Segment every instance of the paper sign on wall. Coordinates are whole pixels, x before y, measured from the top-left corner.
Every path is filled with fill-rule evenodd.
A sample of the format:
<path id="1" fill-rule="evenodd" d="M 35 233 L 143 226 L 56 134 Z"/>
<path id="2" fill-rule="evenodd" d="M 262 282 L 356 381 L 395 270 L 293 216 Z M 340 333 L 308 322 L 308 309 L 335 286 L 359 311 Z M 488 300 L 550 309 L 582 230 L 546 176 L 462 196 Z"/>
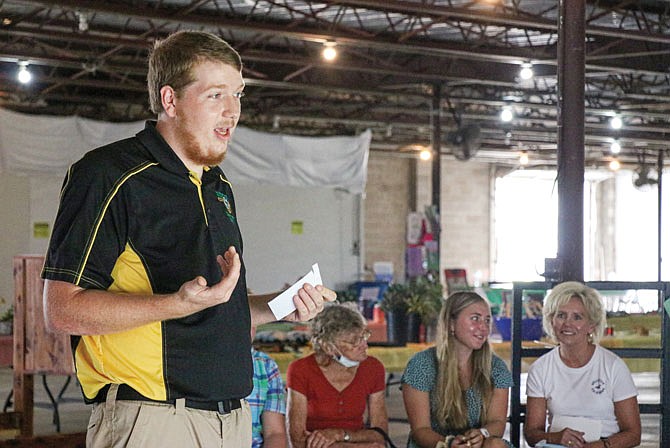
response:
<path id="1" fill-rule="evenodd" d="M 299 235 L 303 234 L 303 221 L 292 221 L 291 226 L 291 233 L 295 235 Z"/>
<path id="2" fill-rule="evenodd" d="M 36 238 L 42 239 L 47 238 L 49 238 L 49 223 L 45 222 L 34 222 L 33 225 L 33 237 Z"/>

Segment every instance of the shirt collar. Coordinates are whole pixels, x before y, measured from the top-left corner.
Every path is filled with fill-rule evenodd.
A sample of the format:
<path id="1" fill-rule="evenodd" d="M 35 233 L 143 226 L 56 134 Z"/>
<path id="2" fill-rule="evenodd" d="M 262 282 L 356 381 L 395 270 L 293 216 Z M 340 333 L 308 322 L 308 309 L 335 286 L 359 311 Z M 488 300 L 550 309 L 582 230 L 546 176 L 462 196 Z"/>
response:
<path id="1" fill-rule="evenodd" d="M 145 128 L 135 135 L 139 140 L 151 154 L 158 163 L 166 169 L 181 175 L 189 175 L 189 170 L 173 150 L 156 129 L 156 121 L 148 120 L 145 124 Z"/>

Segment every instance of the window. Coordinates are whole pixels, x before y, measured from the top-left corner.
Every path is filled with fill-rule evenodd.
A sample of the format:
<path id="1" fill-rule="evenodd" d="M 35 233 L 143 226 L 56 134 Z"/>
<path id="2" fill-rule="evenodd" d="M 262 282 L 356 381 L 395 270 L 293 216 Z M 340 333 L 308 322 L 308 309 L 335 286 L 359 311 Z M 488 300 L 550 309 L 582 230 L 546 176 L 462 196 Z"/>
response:
<path id="1" fill-rule="evenodd" d="M 590 171 L 585 174 L 584 197 L 584 258 L 585 280 L 654 281 L 658 279 L 658 197 L 657 186 L 636 187 L 633 182 L 635 173 L 623 170 L 615 174 L 603 171 Z M 496 179 L 493 203 L 493 255 L 491 280 L 503 282 L 543 280 L 544 259 L 557 256 L 557 219 L 558 196 L 555 171 L 520 170 Z M 656 297 L 640 297 L 632 311 L 651 311 L 656 309 Z M 669 228 L 670 192 L 667 187 L 663 189 L 663 229 Z M 663 232 L 662 241 L 664 259 L 670 260 L 670 232 Z M 662 267 L 662 280 L 670 282 L 670 263 L 666 262 Z"/>
<path id="2" fill-rule="evenodd" d="M 543 280 L 540 274 L 544 272 L 544 258 L 556 257 L 557 245 L 557 193 L 555 187 L 555 171 L 546 171 L 521 170 L 496 179 L 494 196 L 493 231 L 493 279 L 497 281 L 530 281 Z"/>

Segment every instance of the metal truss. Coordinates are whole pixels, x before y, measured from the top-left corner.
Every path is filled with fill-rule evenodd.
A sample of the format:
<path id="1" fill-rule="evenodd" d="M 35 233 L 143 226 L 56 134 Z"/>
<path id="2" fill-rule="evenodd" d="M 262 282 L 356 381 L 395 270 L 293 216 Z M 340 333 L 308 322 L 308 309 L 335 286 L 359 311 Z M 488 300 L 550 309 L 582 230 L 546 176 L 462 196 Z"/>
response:
<path id="1" fill-rule="evenodd" d="M 73 114 L 108 121 L 131 121 L 151 117 L 145 92 L 146 58 L 153 41 L 179 29 L 200 29 L 218 33 L 240 51 L 245 63 L 244 73 L 249 89 L 244 100 L 242 124 L 256 129 L 303 135 L 351 134 L 369 127 L 373 132 L 373 148 L 401 154 L 410 145 L 432 145 L 432 95 L 437 84 L 444 93 L 441 106 L 443 133 L 455 129 L 457 121 L 480 125 L 482 137 L 478 159 L 504 165 L 515 165 L 520 148 L 529 152 L 537 165 L 554 166 L 556 149 L 556 96 L 558 4 L 555 0 L 329 0 L 313 1 L 275 0 L 125 0 L 6 0 L 0 2 L 0 107 L 28 113 L 66 115 Z M 670 122 L 670 3 L 666 0 L 591 1 L 586 4 L 586 166 L 598 166 L 609 159 L 609 145 L 614 138 L 622 144 L 621 162 L 635 164 L 641 151 L 652 155 L 666 149 Z M 35 81 L 26 87 L 15 80 L 19 62 L 28 63 Z M 338 58 L 330 64 L 319 57 L 326 41 L 337 45 Z M 518 69 L 531 62 L 536 76 L 530 81 L 519 80 Z M 515 119 L 503 125 L 497 117 L 503 106 L 513 107 Z M 609 130 L 608 119 L 617 112 L 625 124 L 620 131 Z M 452 149 L 443 141 L 441 151 L 448 154 Z"/>

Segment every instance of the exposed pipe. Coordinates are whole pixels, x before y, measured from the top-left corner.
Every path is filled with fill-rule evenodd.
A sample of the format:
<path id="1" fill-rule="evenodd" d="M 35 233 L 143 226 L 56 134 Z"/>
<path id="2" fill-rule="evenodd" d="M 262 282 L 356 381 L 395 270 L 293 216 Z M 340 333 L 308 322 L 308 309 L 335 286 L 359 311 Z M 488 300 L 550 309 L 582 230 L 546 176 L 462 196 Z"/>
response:
<path id="1" fill-rule="evenodd" d="M 432 116 L 433 133 L 432 136 L 433 145 L 432 172 L 432 204 L 435 208 L 436 216 L 440 217 L 441 185 L 441 144 L 442 140 L 441 117 L 441 103 L 443 87 L 441 83 L 435 83 L 433 87 Z M 434 240 L 437 244 L 437 254 L 438 278 L 440 278 L 441 265 L 440 264 L 440 250 L 441 246 L 440 241 L 440 229 L 438 225 L 436 229 L 432 229 Z"/>

